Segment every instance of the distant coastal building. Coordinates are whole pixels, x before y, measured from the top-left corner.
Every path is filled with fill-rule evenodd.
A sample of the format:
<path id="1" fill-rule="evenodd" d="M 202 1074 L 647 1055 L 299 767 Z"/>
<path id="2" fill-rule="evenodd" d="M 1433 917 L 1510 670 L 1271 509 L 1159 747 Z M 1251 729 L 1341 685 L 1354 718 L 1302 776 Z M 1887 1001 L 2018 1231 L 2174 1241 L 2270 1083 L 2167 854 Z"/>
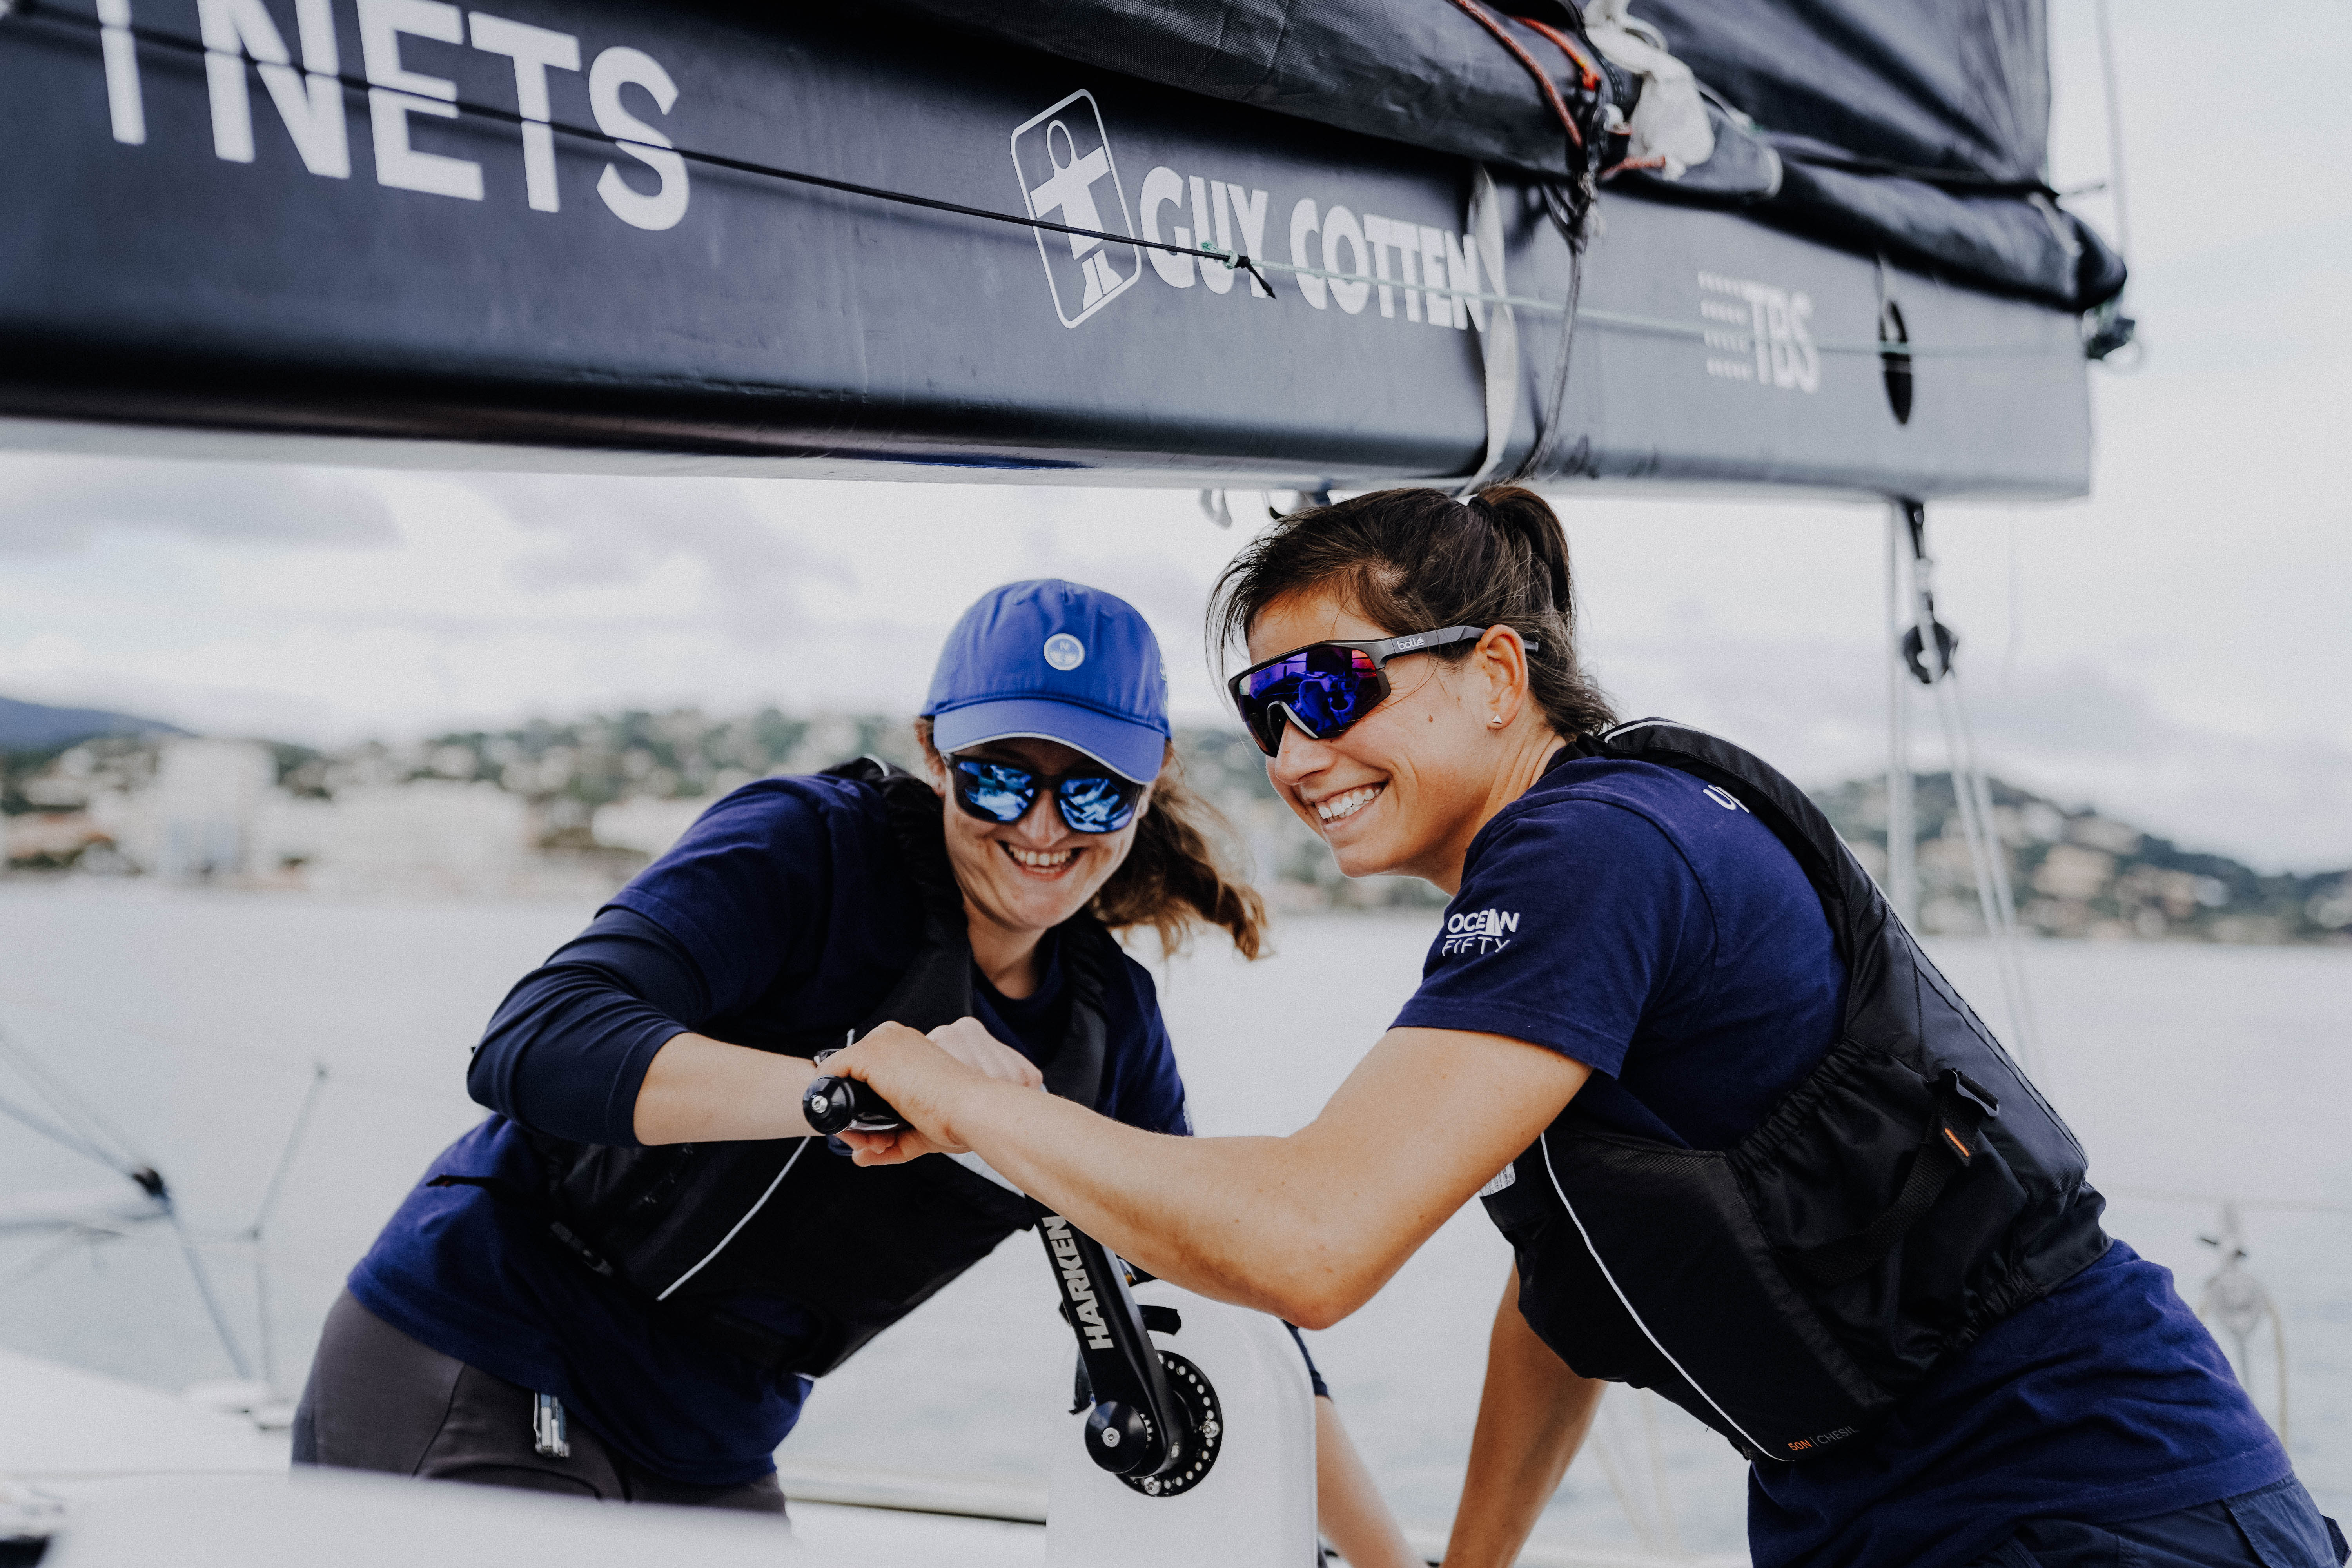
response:
<path id="1" fill-rule="evenodd" d="M 100 795 L 91 805 L 119 849 L 141 868 L 173 880 L 229 879 L 247 874 L 258 858 L 257 830 L 277 787 L 275 759 L 267 746 L 247 742 L 188 738 L 165 741 L 159 749 L 152 780 L 144 789 L 121 796 Z"/>
<path id="2" fill-rule="evenodd" d="M 127 872 L 186 883 L 308 890 L 346 897 L 603 899 L 674 843 L 715 800 L 763 774 L 813 772 L 866 752 L 919 770 L 923 764 L 906 721 L 878 714 L 792 717 L 772 709 L 718 720 L 684 708 L 661 714 L 637 711 L 320 752 L 289 746 L 150 733 L 94 738 L 56 752 L 0 754 L 6 863 L 18 873 Z M 2102 940 L 2352 943 L 2352 872 L 2269 873 L 2179 847 L 2084 806 L 2069 808 L 1995 779 L 1991 822 L 2024 930 L 2045 936 Z M 1237 729 L 1180 730 L 1176 751 L 1188 785 L 1223 812 L 1266 900 L 1276 910 L 1436 910 L 1444 897 L 1412 877 L 1345 878 L 1319 838 L 1270 788 L 1262 754 Z M 1979 935 L 1985 924 L 1974 869 L 1948 776 L 1926 773 L 1916 780 L 1920 930 L 1932 935 Z M 1885 782 L 1861 780 L 1814 792 L 1816 799 L 1871 875 L 1886 875 Z"/>

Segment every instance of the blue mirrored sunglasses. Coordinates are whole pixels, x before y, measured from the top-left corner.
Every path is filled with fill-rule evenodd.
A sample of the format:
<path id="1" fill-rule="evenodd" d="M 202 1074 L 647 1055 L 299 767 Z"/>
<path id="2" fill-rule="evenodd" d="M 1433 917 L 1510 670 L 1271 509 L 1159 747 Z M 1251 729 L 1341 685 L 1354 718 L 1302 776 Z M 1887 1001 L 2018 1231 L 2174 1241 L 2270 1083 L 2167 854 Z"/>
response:
<path id="1" fill-rule="evenodd" d="M 1378 707 L 1391 693 L 1384 665 L 1392 658 L 1476 639 L 1491 627 L 1457 626 L 1381 639 L 1326 641 L 1308 645 L 1251 667 L 1231 679 L 1229 686 L 1243 721 L 1260 749 L 1269 757 L 1278 754 L 1284 728 L 1293 725 L 1316 741 L 1335 739 Z M 1530 656 L 1538 651 L 1539 643 L 1530 640 L 1524 646 Z"/>
<path id="2" fill-rule="evenodd" d="M 1050 777 L 1011 763 L 956 755 L 949 758 L 949 772 L 957 804 L 970 816 L 1003 826 L 1017 822 L 1029 812 L 1041 794 L 1052 792 L 1064 822 L 1076 832 L 1106 835 L 1129 825 L 1144 787 L 1093 763 Z"/>

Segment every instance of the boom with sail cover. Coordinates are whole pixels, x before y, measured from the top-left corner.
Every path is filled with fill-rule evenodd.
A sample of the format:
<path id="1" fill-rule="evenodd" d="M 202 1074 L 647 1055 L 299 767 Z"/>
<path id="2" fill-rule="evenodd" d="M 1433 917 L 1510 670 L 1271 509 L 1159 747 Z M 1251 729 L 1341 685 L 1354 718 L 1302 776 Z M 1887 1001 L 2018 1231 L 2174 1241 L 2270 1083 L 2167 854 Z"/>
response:
<path id="1" fill-rule="evenodd" d="M 1987 247 L 1893 233 L 1901 188 L 1987 211 L 2047 198 L 1806 164 L 1865 189 L 1833 224 L 1716 175 L 1777 165 L 1791 192 L 1796 141 L 1907 169 L 1933 153 L 1857 122 L 1838 140 L 1692 45 L 1707 17 L 1658 6 L 1666 42 L 1781 118 L 1769 134 L 1714 106 L 1715 155 L 1673 182 L 1635 168 L 1605 182 L 1593 206 L 1570 379 L 1554 394 L 1572 254 L 1545 194 L 1564 174 L 1511 142 L 1565 145 L 1524 65 L 1449 0 L 1293 9 L 1421 45 L 1462 66 L 1460 104 L 1392 103 L 1379 135 L 1274 83 L 1243 91 L 1239 55 L 1190 67 L 1135 34 L 1112 60 L 1077 49 L 1085 19 L 1054 5 L 947 16 L 947 0 L 828 10 L 590 0 L 488 0 L 495 12 L 433 0 L 45 0 L 0 16 L 0 87 L 20 111 L 5 183 L 16 241 L 0 255 L 0 438 L 19 446 L 302 456 L 320 460 L 1329 488 L 1512 472 L 1549 430 L 1538 478 L 1873 494 L 2059 497 L 2085 489 L 2089 426 L 2077 314 L 2090 294 L 2047 273 L 1998 277 Z M 2011 100 L 2021 129 L 1979 173 L 2007 180 L 2036 155 L 2042 110 L 2030 91 Z M 1924 3 L 1877 25 L 1891 38 L 1914 9 L 1926 41 L 2000 21 L 1977 5 L 1931 25 Z M 1917 96 L 1916 59 L 1871 47 L 1846 62 Z M 1545 35 L 1505 18 L 1550 70 L 1575 68 Z M 1813 8 L 1757 3 L 1726 16 L 1803 20 Z M 2039 25 L 2002 37 L 2033 76 Z"/>

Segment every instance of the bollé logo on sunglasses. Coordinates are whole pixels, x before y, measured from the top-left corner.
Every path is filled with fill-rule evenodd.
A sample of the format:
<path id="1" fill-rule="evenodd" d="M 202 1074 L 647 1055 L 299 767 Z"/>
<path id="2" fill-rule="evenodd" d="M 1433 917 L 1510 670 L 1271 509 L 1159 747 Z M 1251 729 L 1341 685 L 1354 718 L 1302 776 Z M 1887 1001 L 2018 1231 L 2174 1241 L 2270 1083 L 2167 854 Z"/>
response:
<path id="1" fill-rule="evenodd" d="M 1496 952 L 1509 945 L 1510 934 L 1518 929 L 1521 916 L 1516 911 L 1505 911 L 1491 908 L 1478 911 L 1448 915 L 1440 948 L 1440 955 Z"/>

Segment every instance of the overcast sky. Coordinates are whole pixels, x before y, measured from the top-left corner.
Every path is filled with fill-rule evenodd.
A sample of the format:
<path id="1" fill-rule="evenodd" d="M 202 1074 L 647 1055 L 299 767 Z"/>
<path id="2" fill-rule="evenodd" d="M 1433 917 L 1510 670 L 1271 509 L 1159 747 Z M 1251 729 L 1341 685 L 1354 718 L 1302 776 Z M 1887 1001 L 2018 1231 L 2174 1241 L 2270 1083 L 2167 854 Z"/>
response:
<path id="1" fill-rule="evenodd" d="M 326 742 L 628 704 L 912 710 L 945 627 L 980 584 L 1061 574 L 1118 591 L 1147 612 L 1168 646 L 1180 710 L 1213 712 L 1197 628 L 1205 588 L 1243 535 L 1215 530 L 1186 493 L 770 481 L 512 478 L 0 456 L 0 694 L 120 707 L 205 730 Z M 2226 30 L 2183 0 L 2137 0 L 2115 7 L 2130 161 L 2135 310 L 2149 347 L 2141 371 L 2093 375 L 2098 448 L 2094 498 L 2065 507 L 1938 510 L 1934 523 L 1946 616 L 1963 633 L 1969 697 L 1995 773 L 2270 868 L 2352 863 L 2352 510 L 2343 489 L 2352 336 L 2352 23 L 2337 0 L 2305 0 L 2232 14 Z M 1563 497 L 1585 610 L 1588 658 L 1625 711 L 1670 713 L 1748 741 L 1809 783 L 1880 767 L 1885 747 L 1881 515 L 1876 508 Z M 2058 107 L 2053 182 L 2063 187 L 2105 176 L 2108 167 L 2088 0 L 2052 0 Z M 2095 195 L 2075 204 L 2104 225 L 2112 209 Z M 1930 726 L 1918 762 L 1942 766 Z"/>

